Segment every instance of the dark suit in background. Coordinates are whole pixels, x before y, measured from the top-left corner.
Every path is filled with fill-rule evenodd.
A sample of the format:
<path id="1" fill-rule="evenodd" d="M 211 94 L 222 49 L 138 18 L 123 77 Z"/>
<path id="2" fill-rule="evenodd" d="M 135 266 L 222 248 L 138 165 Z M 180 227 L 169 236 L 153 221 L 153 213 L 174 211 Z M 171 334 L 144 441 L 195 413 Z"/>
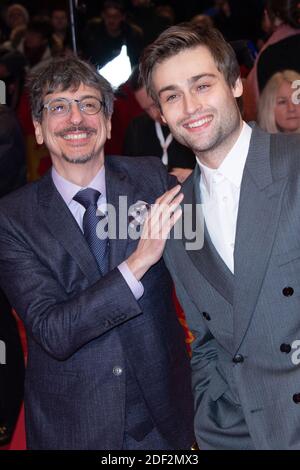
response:
<path id="1" fill-rule="evenodd" d="M 258 60 L 257 69 L 258 86 L 261 93 L 268 81 L 275 73 L 285 70 L 294 70 L 300 73 L 300 65 L 299 54 L 295 53 L 295 51 L 299 51 L 300 45 L 300 33 L 288 37 L 274 44 L 268 46 L 261 54 Z"/>
<path id="2" fill-rule="evenodd" d="M 153 156 L 162 157 L 163 152 L 155 129 L 155 122 L 146 113 L 133 119 L 129 125 L 126 132 L 123 154 L 129 156 Z M 173 139 L 168 148 L 168 169 L 169 171 L 175 168 L 188 168 L 193 169 L 195 166 L 195 156 L 192 151 L 178 142 L 173 137 Z M 164 125 L 161 126 L 165 139 L 170 132 L 169 128 Z"/>
<path id="3" fill-rule="evenodd" d="M 24 381 L 24 364 L 23 355 L 16 322 L 11 313 L 11 308 L 4 293 L 0 289 L 0 340 L 5 342 L 6 348 L 6 364 L 0 364 L 0 426 L 6 427 L 0 435 L 0 445 L 7 442 L 10 438 L 16 422 L 23 397 Z M 13 113 L 8 107 L 0 104 L 0 197 L 26 183 L 25 154 L 22 135 Z"/>

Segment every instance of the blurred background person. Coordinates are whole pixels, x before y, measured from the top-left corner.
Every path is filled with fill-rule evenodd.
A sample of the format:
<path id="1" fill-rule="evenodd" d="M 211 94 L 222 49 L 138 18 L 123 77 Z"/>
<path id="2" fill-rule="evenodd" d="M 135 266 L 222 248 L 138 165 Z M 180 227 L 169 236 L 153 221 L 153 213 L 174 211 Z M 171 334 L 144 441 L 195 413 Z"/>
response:
<path id="1" fill-rule="evenodd" d="M 178 181 L 182 183 L 191 173 L 195 166 L 195 155 L 191 150 L 176 141 L 173 137 L 167 125 L 163 123 L 160 112 L 151 97 L 147 94 L 145 86 L 140 82 L 138 70 L 135 70 L 135 81 L 133 85 L 135 97 L 144 113 L 136 117 L 130 122 L 126 132 L 123 151 L 123 155 L 136 157 L 143 156 L 156 156 L 161 159 L 169 172 L 177 177 Z"/>
<path id="2" fill-rule="evenodd" d="M 27 10 L 23 5 L 15 3 L 9 6 L 8 7 L 4 16 L 7 28 L 7 32 L 8 36 L 7 40 L 4 44 L 5 47 L 9 47 L 16 48 L 19 44 L 25 33 L 27 26 L 29 22 L 29 14 Z"/>
<path id="3" fill-rule="evenodd" d="M 0 340 L 4 341 L 6 349 L 6 357 L 5 364 L 0 364 L 0 446 L 6 445 L 10 442 L 17 420 L 23 397 L 24 385 L 24 359 L 16 321 L 11 311 L 11 308 L 5 295 L 0 288 Z M 5 106 L 0 104 L 0 197 L 22 186 L 26 181 L 25 156 L 23 140 L 21 132 L 12 110 Z"/>
<path id="4" fill-rule="evenodd" d="M 297 99 L 297 88 L 292 86 L 295 81 L 298 80 L 298 90 L 300 86 L 300 74 L 292 70 L 286 70 L 275 74 L 274 74 L 268 82 L 260 96 L 258 110 L 258 125 L 264 130 L 271 133 L 276 133 L 280 132 L 287 133 L 300 133 L 300 92 Z"/>
<path id="5" fill-rule="evenodd" d="M 50 20 L 52 28 L 52 40 L 53 44 L 52 49 L 53 55 L 62 54 L 60 53 L 70 52 L 72 47 L 71 42 L 71 37 L 69 23 L 69 14 L 66 8 L 60 7 L 55 7 L 51 12 Z"/>
<path id="6" fill-rule="evenodd" d="M 155 12 L 158 17 L 162 17 L 166 22 L 166 25 L 171 26 L 175 24 L 176 16 L 174 8 L 169 4 L 160 4 L 162 5 L 157 5 L 155 9 Z"/>
<path id="7" fill-rule="evenodd" d="M 26 60 L 23 54 L 18 51 L 14 50 L 10 50 L 0 46 L 0 79 L 5 83 L 6 93 L 6 105 L 15 110 L 17 109 L 23 91 L 25 78 L 25 72 Z"/>
<path id="8" fill-rule="evenodd" d="M 290 69 L 300 71 L 300 63 L 299 54 L 295 53 L 300 50 L 300 4 L 299 0 L 270 0 L 269 9 L 270 21 L 280 30 L 281 28 L 286 31 L 286 36 L 280 40 L 264 49 L 259 57 L 257 65 L 257 71 L 258 87 L 260 92 L 262 91 L 269 79 L 275 73 L 281 70 Z"/>
<path id="9" fill-rule="evenodd" d="M 115 0 L 108 0 L 104 2 L 101 14 L 101 18 L 94 18 L 89 21 L 82 39 L 83 43 L 83 56 L 99 68 L 103 66 L 120 54 L 123 45 L 127 45 L 127 52 L 132 66 L 137 65 L 143 45 L 143 34 L 140 28 L 133 24 L 131 24 L 127 21 L 123 3 Z"/>
<path id="10" fill-rule="evenodd" d="M 142 31 L 144 40 L 143 45 L 144 47 L 149 44 L 157 38 L 160 33 L 170 25 L 170 15 L 163 15 L 158 11 L 153 3 L 149 0 L 131 0 L 130 2 L 131 4 L 128 10 L 128 20 L 133 23 L 137 25 Z"/>
<path id="11" fill-rule="evenodd" d="M 209 28 L 214 26 L 213 18 L 211 16 L 204 14 L 197 14 L 190 20 L 191 24 L 200 27 Z"/>
<path id="12" fill-rule="evenodd" d="M 33 71 L 38 67 L 51 59 L 52 57 L 51 45 L 52 29 L 50 21 L 47 17 L 34 17 L 29 23 L 23 38 L 17 49 L 25 55 L 28 70 Z"/>
<path id="13" fill-rule="evenodd" d="M 256 119 L 259 96 L 267 82 L 276 72 L 287 69 L 292 69 L 300 72 L 300 62 L 299 55 L 296 51 L 300 50 L 300 4 L 299 0 L 267 0 L 265 14 L 268 18 L 267 22 L 272 33 L 261 49 L 256 59 L 255 64 L 248 76 L 244 84 L 244 92 L 243 96 L 244 106 L 244 119 L 248 121 Z"/>

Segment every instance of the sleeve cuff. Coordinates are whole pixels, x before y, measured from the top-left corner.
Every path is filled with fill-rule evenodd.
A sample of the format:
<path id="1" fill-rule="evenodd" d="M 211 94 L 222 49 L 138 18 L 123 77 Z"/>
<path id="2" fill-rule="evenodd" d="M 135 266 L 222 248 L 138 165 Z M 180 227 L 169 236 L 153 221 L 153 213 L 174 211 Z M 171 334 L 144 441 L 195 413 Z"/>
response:
<path id="1" fill-rule="evenodd" d="M 134 275 L 133 275 L 126 262 L 127 261 L 123 261 L 118 267 L 118 268 L 136 299 L 137 300 L 138 300 L 143 296 L 144 292 L 144 288 L 141 282 L 136 279 Z"/>

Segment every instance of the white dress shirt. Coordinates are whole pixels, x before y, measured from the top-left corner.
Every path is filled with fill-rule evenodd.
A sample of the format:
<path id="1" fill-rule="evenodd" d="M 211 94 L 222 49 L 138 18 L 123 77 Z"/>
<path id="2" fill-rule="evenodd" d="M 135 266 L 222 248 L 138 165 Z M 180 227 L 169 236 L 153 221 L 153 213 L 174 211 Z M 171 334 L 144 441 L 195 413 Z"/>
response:
<path id="1" fill-rule="evenodd" d="M 52 179 L 58 191 L 74 217 L 80 228 L 83 232 L 83 216 L 85 212 L 85 208 L 80 203 L 76 202 L 73 198 L 77 193 L 79 191 L 86 188 L 77 185 L 67 180 L 57 173 L 54 167 L 52 167 Z M 98 210 L 100 210 L 104 215 L 107 211 L 106 187 L 105 178 L 105 167 L 103 166 L 96 175 L 93 180 L 89 183 L 88 187 L 96 190 L 101 193 L 97 203 Z M 136 279 L 125 261 L 119 265 L 118 268 L 131 290 L 137 300 L 143 295 L 144 291 L 142 283 Z"/>
<path id="2" fill-rule="evenodd" d="M 218 169 L 212 169 L 202 164 L 198 158 L 196 158 L 201 170 L 200 187 L 201 201 L 203 205 L 203 212 L 206 226 L 212 242 L 219 254 L 233 274 L 234 272 L 234 251 L 236 227 L 240 193 L 240 189 L 243 173 L 249 148 L 252 130 L 244 121 L 242 130 L 236 142 L 221 164 Z"/>

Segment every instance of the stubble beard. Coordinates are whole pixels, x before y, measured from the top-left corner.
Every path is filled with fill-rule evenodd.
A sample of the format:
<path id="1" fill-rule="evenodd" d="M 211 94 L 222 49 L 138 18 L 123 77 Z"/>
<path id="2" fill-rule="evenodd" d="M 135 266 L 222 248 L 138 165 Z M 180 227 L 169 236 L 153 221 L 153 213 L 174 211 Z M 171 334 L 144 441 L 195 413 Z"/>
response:
<path id="1" fill-rule="evenodd" d="M 75 157 L 68 155 L 63 152 L 61 154 L 61 158 L 67 163 L 83 165 L 95 159 L 100 155 L 102 151 L 102 147 L 96 148 L 96 142 L 95 145 L 91 152 L 85 155 L 81 155 L 77 157 Z M 68 132 L 78 131 L 87 132 L 91 134 L 96 134 L 96 129 L 87 126 L 81 125 L 79 126 L 71 126 L 64 129 L 60 131 L 55 133 L 55 137 L 63 137 L 64 134 Z"/>
<path id="2" fill-rule="evenodd" d="M 101 154 L 102 148 L 103 147 L 99 147 L 97 150 L 94 146 L 94 148 L 89 154 L 78 156 L 80 157 L 72 157 L 62 152 L 61 156 L 65 162 L 73 164 L 83 165 L 95 159 Z"/>
<path id="3" fill-rule="evenodd" d="M 179 133 L 175 131 L 174 134 L 175 138 L 181 143 L 193 151 L 196 156 L 201 157 L 208 157 L 216 152 L 221 151 L 226 146 L 226 142 L 228 142 L 232 136 L 239 127 L 240 120 L 239 115 L 236 111 L 232 116 L 227 119 L 228 124 L 224 127 L 222 125 L 218 125 L 216 129 L 205 139 L 199 142 L 191 136 L 179 135 Z"/>

